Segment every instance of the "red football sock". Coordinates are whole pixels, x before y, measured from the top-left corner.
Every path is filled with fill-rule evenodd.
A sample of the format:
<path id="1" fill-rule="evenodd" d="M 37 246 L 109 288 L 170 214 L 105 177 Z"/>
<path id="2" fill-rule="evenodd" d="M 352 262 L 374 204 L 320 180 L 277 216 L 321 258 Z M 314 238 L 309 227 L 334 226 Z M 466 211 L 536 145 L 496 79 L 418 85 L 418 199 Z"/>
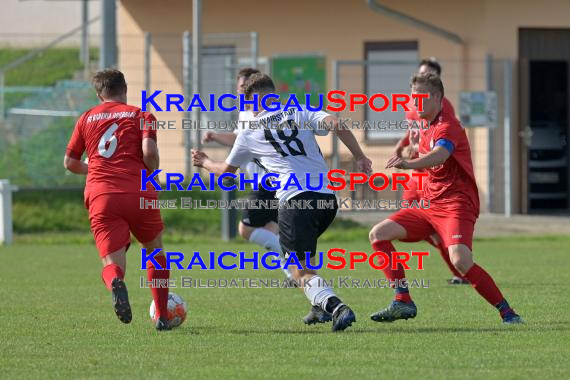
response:
<path id="1" fill-rule="evenodd" d="M 503 300 L 503 296 L 490 275 L 482 268 L 476 264 L 474 264 L 469 271 L 465 274 L 465 278 L 471 282 L 473 288 L 486 300 L 492 305 L 495 306 L 499 304 Z"/>
<path id="2" fill-rule="evenodd" d="M 163 284 L 159 287 L 155 287 L 151 286 L 151 291 L 156 307 L 156 318 L 163 317 L 161 316 L 167 317 L 167 307 L 169 290 L 167 284 L 169 277 L 169 270 L 167 269 L 157 270 L 151 262 L 147 266 L 147 277 L 149 281 L 160 279 L 166 279 L 166 284 Z M 166 256 L 156 256 L 155 260 L 162 268 L 166 268 Z M 157 281 L 152 281 L 155 283 Z"/>
<path id="3" fill-rule="evenodd" d="M 384 274 L 388 280 L 400 280 L 405 278 L 405 272 L 403 267 L 401 263 L 398 263 L 396 270 L 392 270 L 391 265 L 393 253 L 396 249 L 390 241 L 385 241 L 377 240 L 372 243 L 372 248 L 375 252 L 379 251 L 383 252 L 387 254 L 389 258 L 389 264 L 383 270 Z M 402 302 L 412 302 L 411 298 L 408 291 L 407 287 L 396 287 L 395 300 Z M 378 265 L 382 265 L 384 263 L 384 259 L 380 256 Z"/>
<path id="4" fill-rule="evenodd" d="M 124 279 L 124 273 L 120 266 L 116 264 L 109 264 L 104 267 L 103 266 L 102 275 L 102 279 L 106 286 L 108 290 L 112 290 L 112 281 L 116 278 Z"/>
<path id="5" fill-rule="evenodd" d="M 411 303 L 412 301 L 411 297 L 409 294 L 409 292 L 404 292 L 400 293 L 396 292 L 394 299 L 396 301 L 400 302 Z"/>
<path id="6" fill-rule="evenodd" d="M 372 243 L 372 248 L 375 252 L 380 251 L 385 253 L 388 255 L 390 263 L 383 270 L 385 275 L 388 280 L 401 279 L 405 278 L 405 273 L 403 267 L 399 262 L 397 269 L 393 270 L 391 269 L 392 253 L 397 250 L 390 241 L 385 241 L 377 240 Z M 379 261 L 378 265 L 382 265 L 384 261 L 382 257 L 379 257 Z"/>

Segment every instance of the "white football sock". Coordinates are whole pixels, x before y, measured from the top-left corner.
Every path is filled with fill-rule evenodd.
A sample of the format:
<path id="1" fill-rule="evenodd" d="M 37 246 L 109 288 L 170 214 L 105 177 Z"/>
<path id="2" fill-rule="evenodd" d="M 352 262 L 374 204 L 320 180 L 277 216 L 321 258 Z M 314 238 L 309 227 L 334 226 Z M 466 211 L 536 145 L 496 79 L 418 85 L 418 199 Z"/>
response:
<path id="1" fill-rule="evenodd" d="M 318 275 L 313 277 L 305 283 L 304 292 L 307 297 L 313 306 L 320 306 L 324 310 L 326 310 L 326 306 L 327 300 L 331 297 L 336 297 L 336 295 L 332 289 L 325 285 L 324 280 Z"/>
<path id="2" fill-rule="evenodd" d="M 279 259 L 281 262 L 281 268 L 285 273 L 288 278 L 290 278 L 291 274 L 289 270 L 283 268 L 286 262 L 281 251 L 281 248 L 278 235 L 266 229 L 262 228 L 256 228 L 250 235 L 249 241 L 253 242 L 264 247 L 270 251 L 277 252 L 279 255 Z"/>

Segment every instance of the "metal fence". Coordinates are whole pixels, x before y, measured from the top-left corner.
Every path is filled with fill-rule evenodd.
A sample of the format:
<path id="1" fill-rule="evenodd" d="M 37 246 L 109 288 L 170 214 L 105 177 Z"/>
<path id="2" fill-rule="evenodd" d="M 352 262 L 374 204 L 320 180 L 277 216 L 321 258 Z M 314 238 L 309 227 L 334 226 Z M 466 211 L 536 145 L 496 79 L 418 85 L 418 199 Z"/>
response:
<path id="1" fill-rule="evenodd" d="M 466 91 L 492 92 L 496 95 L 495 124 L 466 128 L 471 147 L 475 173 L 479 188 L 482 211 L 503 213 L 510 216 L 514 196 L 512 190 L 514 185 L 512 179 L 515 173 L 512 162 L 517 153 L 512 148 L 514 122 L 512 115 L 513 100 L 513 62 L 506 60 L 495 60 L 490 57 L 481 61 L 460 61 L 443 57 L 437 57 L 443 67 L 442 76 L 446 96 L 454 106 L 458 119 L 462 111 L 460 99 L 462 93 Z M 353 60 L 331 62 L 333 82 L 332 89 L 346 91 L 347 94 L 360 93 L 370 96 L 376 93 L 409 93 L 409 82 L 412 75 L 417 69 L 418 61 L 414 60 Z M 384 164 L 393 153 L 396 142 L 406 133 L 406 124 L 384 129 L 356 130 L 355 133 L 373 160 L 375 171 L 384 171 Z M 362 123 L 367 121 L 372 125 L 374 121 L 396 122 L 405 120 L 405 114 L 403 110 L 396 111 L 372 112 L 367 105 L 355 106 L 354 112 L 344 111 L 336 114 L 341 118 Z M 334 138 L 331 142 L 331 162 L 333 167 L 339 167 L 348 170 L 354 170 L 349 151 Z M 356 199 L 390 199 L 400 197 L 402 192 L 396 193 L 389 190 L 378 192 L 361 190 L 361 194 L 355 194 Z"/>
<path id="2" fill-rule="evenodd" d="M 82 52 L 79 47 L 69 44 L 69 40 L 81 31 L 80 27 L 59 36 L 33 35 L 17 36 L 20 43 L 16 46 L 10 43 L 12 36 L 4 34 L 0 35 L 0 178 L 5 178 L 22 187 L 46 187 L 79 186 L 83 180 L 66 174 L 62 165 L 62 155 L 77 117 L 84 111 L 98 102 L 87 79 L 97 57 L 97 49 L 89 49 Z"/>
<path id="3" fill-rule="evenodd" d="M 67 173 L 62 166 L 62 156 L 76 120 L 81 113 L 99 103 L 89 81 L 85 80 L 85 66 L 80 62 L 81 55 L 78 48 L 50 46 L 51 41 L 41 40 L 40 47 L 35 49 L 30 47 L 20 49 L 3 45 L 7 62 L 3 62 L 0 54 L 0 69 L 11 64 L 11 70 L 4 75 L 5 82 L 0 84 L 0 96 L 3 100 L 4 110 L 0 118 L 0 178 L 7 178 L 13 183 L 22 187 L 45 187 L 80 186 L 85 179 Z M 193 80 L 191 59 L 192 49 L 190 32 L 180 34 L 170 34 L 118 35 L 121 45 L 119 68 L 125 73 L 129 87 L 128 102 L 135 105 L 141 105 L 141 90 L 161 90 L 165 93 L 191 94 Z M 268 70 L 267 62 L 257 59 L 257 33 L 237 33 L 233 34 L 207 34 L 203 35 L 201 89 L 201 93 L 235 93 L 236 73 L 243 66 L 257 66 L 262 70 Z M 182 132 L 178 124 L 181 117 L 191 118 L 191 114 L 156 114 L 161 120 L 171 118 L 177 121 L 178 130 L 160 134 L 162 163 L 171 170 L 175 168 L 187 173 L 191 168 L 189 160 L 191 147 L 199 144 L 201 136 L 198 130 Z M 199 115 L 204 124 L 209 120 L 226 121 L 237 119 L 237 114 L 218 112 Z M 23 56 L 40 49 L 44 50 L 20 65 L 12 64 Z M 90 72 L 96 71 L 98 51 L 94 50 L 91 59 Z M 98 40 L 99 36 L 92 36 L 91 40 Z M 14 51 L 17 58 L 10 59 Z"/>
<path id="4" fill-rule="evenodd" d="M 52 47 L 22 65 L 6 72 L 4 84 L 0 83 L 0 92 L 5 104 L 4 120 L 0 121 L 0 176 L 21 187 L 57 187 L 82 184 L 82 177 L 67 175 L 61 164 L 61 158 L 77 116 L 98 102 L 85 77 L 85 66 L 81 61 L 78 48 L 69 47 L 63 48 Z M 538 129 L 526 131 L 520 128 L 523 113 L 528 112 L 523 105 L 520 88 L 520 62 L 491 58 L 465 61 L 455 58 L 437 57 L 443 68 L 442 76 L 447 97 L 454 106 L 458 117 L 462 112 L 460 98 L 465 90 L 495 93 L 495 127 L 468 127 L 476 178 L 479 186 L 482 211 L 509 214 L 529 202 L 547 203 L 564 190 L 548 193 L 548 181 L 567 178 L 567 168 L 559 168 L 560 173 L 545 173 L 545 163 L 529 155 L 553 154 L 551 150 L 530 149 L 539 142 Z M 141 91 L 161 90 L 165 93 L 183 94 L 188 99 L 192 93 L 193 76 L 191 34 L 187 33 L 119 35 L 119 67 L 126 75 L 128 86 L 128 103 L 141 106 Z M 236 33 L 232 34 L 204 34 L 201 52 L 202 67 L 200 80 L 200 94 L 235 93 L 236 75 L 241 66 L 255 66 L 264 72 L 270 72 L 270 59 L 259 56 L 256 33 Z M 409 78 L 417 68 L 417 60 L 385 61 L 329 61 L 333 90 L 338 89 L 351 93 L 409 93 Z M 197 117 L 187 112 L 154 112 L 161 121 L 174 120 L 179 128 L 172 131 L 161 131 L 159 139 L 162 163 L 166 171 L 191 172 L 190 149 L 200 144 L 200 131 L 180 130 L 180 119 Z M 375 171 L 384 171 L 384 164 L 392 152 L 396 141 L 405 132 L 400 130 L 361 130 L 354 132 L 373 161 Z M 350 154 L 337 139 L 321 140 L 323 152 L 333 168 L 354 169 Z M 404 120 L 403 113 L 374 113 L 364 106 L 357 106 L 354 112 L 341 112 L 338 117 L 357 121 Z M 395 199 L 401 195 L 395 192 L 376 192 L 363 187 L 354 192 L 340 195 L 360 199 Z M 202 122 L 237 120 L 237 113 L 209 112 L 197 115 Z M 228 149 L 213 145 L 206 147 L 214 158 L 224 158 Z M 5 48 L 0 55 L 0 68 L 20 57 L 7 57 Z M 97 62 L 97 51 L 92 48 L 91 61 Z M 99 67 L 91 62 L 88 66 L 91 72 Z M 202 95 L 207 107 L 209 98 Z M 521 186 L 526 187 L 526 193 L 520 191 Z"/>
<path id="5" fill-rule="evenodd" d="M 125 72 L 129 86 L 129 104 L 140 105 L 142 101 L 141 90 L 150 92 L 157 90 L 164 92 L 156 98 L 164 105 L 164 93 L 172 93 L 183 94 L 186 99 L 191 99 L 193 91 L 192 38 L 190 31 L 179 34 L 167 34 L 119 35 L 120 45 L 124 47 L 120 52 L 120 68 Z M 240 68 L 253 65 L 262 71 L 269 71 L 268 59 L 258 57 L 257 33 L 247 33 L 206 34 L 202 35 L 200 90 L 205 107 L 210 108 L 208 96 L 203 94 L 236 93 L 236 75 Z M 166 168 L 188 174 L 193 170 L 190 161 L 190 148 L 200 146 L 201 132 L 197 129 L 181 131 L 180 124 L 182 118 L 200 120 L 204 126 L 209 121 L 219 122 L 237 120 L 238 112 L 229 113 L 220 111 L 197 114 L 189 112 L 154 112 L 161 120 L 175 122 L 176 130 L 160 132 L 159 141 L 161 152 L 161 160 Z M 182 108 L 187 109 L 189 104 L 187 101 Z M 226 150 L 214 149 L 219 154 Z M 217 148 L 214 144 L 209 148 Z"/>

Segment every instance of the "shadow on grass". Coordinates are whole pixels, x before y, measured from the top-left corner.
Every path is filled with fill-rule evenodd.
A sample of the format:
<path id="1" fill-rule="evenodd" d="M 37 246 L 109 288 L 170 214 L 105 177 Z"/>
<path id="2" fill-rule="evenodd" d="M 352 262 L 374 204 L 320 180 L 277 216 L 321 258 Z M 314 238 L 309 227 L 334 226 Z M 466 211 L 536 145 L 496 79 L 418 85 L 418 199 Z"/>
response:
<path id="1" fill-rule="evenodd" d="M 563 288 L 568 284 L 563 282 L 558 283 L 554 282 L 546 282 L 540 283 L 542 282 L 523 283 L 516 282 L 500 282 L 500 289 L 511 288 L 523 288 L 527 289 L 532 288 L 538 288 L 545 287 L 543 288 L 551 287 L 555 287 L 553 288 L 559 287 Z"/>
<path id="2" fill-rule="evenodd" d="M 471 328 L 467 327 L 447 328 L 426 327 L 421 328 L 384 329 L 380 326 L 377 328 L 355 329 L 349 329 L 343 332 L 333 333 L 330 329 L 308 330 L 229 330 L 229 333 L 240 335 L 279 334 L 302 335 L 341 334 L 368 334 L 372 333 L 383 334 L 392 334 L 396 333 L 401 334 L 430 334 L 435 333 L 439 334 L 444 333 L 479 333 L 483 332 L 500 333 L 514 333 L 521 330 L 517 328 L 508 328 L 511 326 L 500 326 L 492 328 Z M 570 330 L 570 326 L 563 328 L 554 328 L 548 330 L 559 331 L 565 331 Z"/>
<path id="3" fill-rule="evenodd" d="M 460 333 L 504 333 L 509 334 L 524 331 L 546 330 L 549 331 L 570 331 L 570 320 L 545 323 L 541 323 L 536 325 L 527 321 L 526 325 L 512 326 L 503 325 L 498 322 L 496 327 L 411 327 L 401 326 L 394 328 L 394 325 L 382 324 L 378 324 L 377 327 L 368 327 L 363 329 L 357 328 L 350 328 L 342 332 L 334 333 L 330 330 L 330 324 L 324 328 L 314 327 L 300 330 L 294 329 L 236 329 L 226 330 L 221 327 L 211 326 L 200 326 L 192 325 L 174 329 L 171 333 L 178 335 L 184 334 L 195 335 L 210 335 L 218 333 L 228 333 L 242 336 L 275 334 L 284 335 L 313 335 L 336 334 L 380 334 L 384 335 L 397 334 L 437 334 Z"/>
<path id="4" fill-rule="evenodd" d="M 204 326 L 189 324 L 186 322 L 181 326 L 173 329 L 169 331 L 161 332 L 156 331 L 159 334 L 188 335 L 210 335 L 217 334 L 224 331 L 221 327 L 213 326 Z"/>

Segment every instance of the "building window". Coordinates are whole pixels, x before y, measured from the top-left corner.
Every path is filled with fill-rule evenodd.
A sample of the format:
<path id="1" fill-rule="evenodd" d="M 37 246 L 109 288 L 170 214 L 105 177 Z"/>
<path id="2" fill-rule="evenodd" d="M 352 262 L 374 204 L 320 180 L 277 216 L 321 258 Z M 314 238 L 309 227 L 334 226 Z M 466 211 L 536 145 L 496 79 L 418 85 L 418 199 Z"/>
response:
<path id="1" fill-rule="evenodd" d="M 417 42 L 366 42 L 365 47 L 365 59 L 369 62 L 365 70 L 365 92 L 369 97 L 377 92 L 387 95 L 391 100 L 391 93 L 410 93 L 409 82 L 413 73 L 417 71 L 418 57 L 418 49 Z M 406 131 L 394 127 L 390 129 L 376 129 L 366 130 L 365 139 L 369 142 L 391 142 L 402 137 Z M 365 120 L 371 123 L 381 121 L 392 122 L 405 120 L 405 112 L 400 106 L 397 112 L 386 111 L 382 112 L 375 112 L 366 106 L 365 111 Z"/>

